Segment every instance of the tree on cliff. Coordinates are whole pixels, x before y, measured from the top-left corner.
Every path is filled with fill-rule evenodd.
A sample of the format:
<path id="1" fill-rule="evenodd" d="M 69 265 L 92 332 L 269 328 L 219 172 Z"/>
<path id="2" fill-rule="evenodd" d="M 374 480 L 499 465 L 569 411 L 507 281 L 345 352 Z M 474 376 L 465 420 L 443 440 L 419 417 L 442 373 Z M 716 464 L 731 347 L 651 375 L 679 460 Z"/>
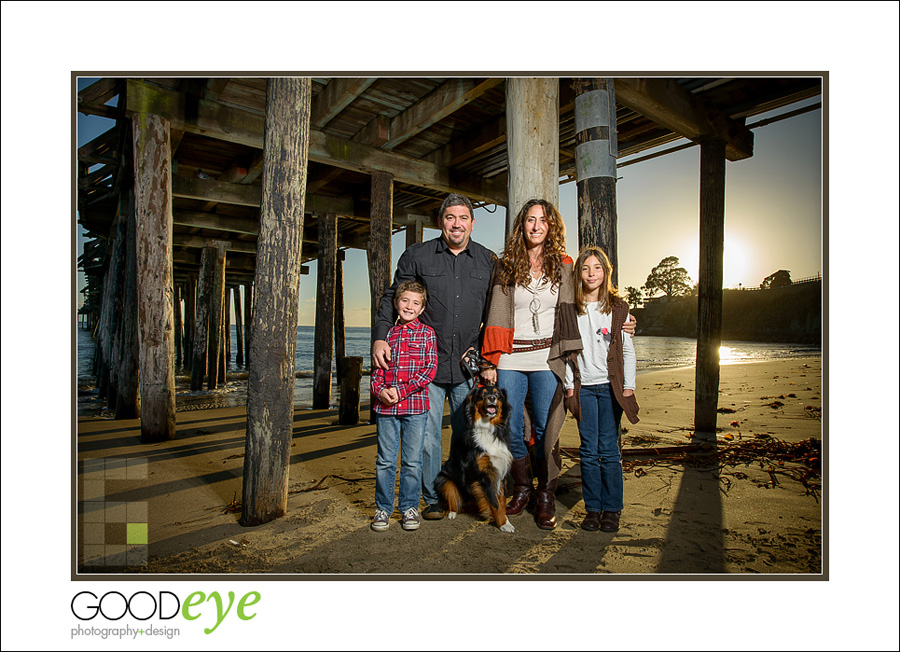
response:
<path id="1" fill-rule="evenodd" d="M 679 259 L 673 255 L 663 259 L 650 273 L 644 286 L 648 298 L 653 296 L 658 292 L 662 292 L 669 297 L 683 296 L 691 292 L 690 279 L 685 269 L 679 266 Z"/>
<path id="2" fill-rule="evenodd" d="M 632 286 L 627 286 L 625 289 L 625 298 L 630 307 L 634 308 L 642 306 L 643 301 L 643 295 L 641 290 Z"/>
<path id="3" fill-rule="evenodd" d="M 778 271 L 766 277 L 760 285 L 760 289 L 768 289 L 788 286 L 792 284 L 789 270 L 778 270 Z"/>

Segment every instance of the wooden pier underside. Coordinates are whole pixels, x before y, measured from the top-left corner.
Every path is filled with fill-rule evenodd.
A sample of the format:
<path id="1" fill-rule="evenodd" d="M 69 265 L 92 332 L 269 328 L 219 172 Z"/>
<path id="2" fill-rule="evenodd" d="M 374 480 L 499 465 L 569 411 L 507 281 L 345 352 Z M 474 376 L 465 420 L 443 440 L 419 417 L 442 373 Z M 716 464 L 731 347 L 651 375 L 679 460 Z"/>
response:
<path id="1" fill-rule="evenodd" d="M 313 78 L 309 152 L 302 257 L 304 263 L 318 258 L 319 215 L 334 214 L 338 219 L 338 248 L 367 248 L 371 202 L 371 174 L 385 171 L 393 176 L 393 230 L 433 223 L 435 210 L 449 191 L 464 194 L 478 205 L 507 203 L 506 79 L 500 78 L 336 78 Z M 253 282 L 258 237 L 266 79 L 243 77 L 185 78 L 103 78 L 78 93 L 77 111 L 116 119 L 116 126 L 78 149 L 79 216 L 90 239 L 79 262 L 88 276 L 87 311 L 97 306 L 108 241 L 122 191 L 132 188 L 132 172 L 121 164 L 131 160 L 129 126 L 133 112 L 150 112 L 166 118 L 171 126 L 174 270 L 176 282 L 199 272 L 202 247 L 225 243 L 229 282 Z M 768 77 L 764 78 L 617 78 L 615 85 L 619 159 L 668 143 L 714 137 L 724 141 L 729 161 L 752 156 L 753 140 L 747 118 L 822 94 L 820 77 Z M 559 79 L 559 169 L 561 182 L 575 180 L 575 94 L 571 78 Z"/>

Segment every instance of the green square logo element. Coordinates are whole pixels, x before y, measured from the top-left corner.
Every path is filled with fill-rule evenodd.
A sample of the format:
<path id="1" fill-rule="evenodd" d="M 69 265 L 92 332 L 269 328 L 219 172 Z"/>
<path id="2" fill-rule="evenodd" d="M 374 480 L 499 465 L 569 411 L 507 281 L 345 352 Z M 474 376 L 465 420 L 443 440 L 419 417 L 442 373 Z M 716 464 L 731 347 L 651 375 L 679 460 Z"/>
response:
<path id="1" fill-rule="evenodd" d="M 146 545 L 148 542 L 148 523 L 127 523 L 126 543 L 130 545 Z"/>

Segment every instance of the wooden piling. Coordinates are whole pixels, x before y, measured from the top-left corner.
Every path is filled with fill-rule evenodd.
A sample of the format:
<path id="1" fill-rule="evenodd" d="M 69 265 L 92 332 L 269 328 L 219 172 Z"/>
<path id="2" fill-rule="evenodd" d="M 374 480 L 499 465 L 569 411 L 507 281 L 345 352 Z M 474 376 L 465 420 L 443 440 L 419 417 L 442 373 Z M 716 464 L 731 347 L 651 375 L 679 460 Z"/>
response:
<path id="1" fill-rule="evenodd" d="M 335 302 L 334 335 L 335 350 L 334 354 L 335 360 L 339 360 L 346 355 L 346 340 L 344 302 L 344 287 L 343 263 L 345 259 L 345 250 L 337 251 L 335 271 Z M 339 362 L 336 366 L 336 378 L 338 383 L 342 382 L 342 368 Z"/>
<path id="2" fill-rule="evenodd" d="M 197 274 L 190 273 L 187 278 L 185 285 L 184 302 L 184 310 L 183 365 L 184 369 L 192 372 L 193 356 L 193 342 L 195 326 L 196 310 Z"/>
<path id="3" fill-rule="evenodd" d="M 124 199 L 120 197 L 119 208 L 115 222 L 116 236 L 113 243 L 112 255 L 110 261 L 110 272 L 112 309 L 109 315 L 108 379 L 107 396 L 107 409 L 114 410 L 117 402 L 118 386 L 118 376 L 121 351 L 122 326 L 123 314 L 122 305 L 124 301 L 124 278 L 126 235 L 126 221 L 124 203 Z"/>
<path id="4" fill-rule="evenodd" d="M 145 443 L 175 438 L 176 429 L 174 373 L 172 233 L 171 157 L 169 139 L 170 127 L 169 120 L 153 114 L 135 113 L 132 117 L 135 182 L 135 204 L 137 219 L 138 303 L 139 311 L 141 411 L 141 438 Z"/>
<path id="5" fill-rule="evenodd" d="M 174 341 L 175 345 L 174 352 L 174 363 L 176 366 L 181 365 L 182 360 L 183 332 L 182 312 L 181 303 L 181 297 L 182 291 L 181 286 L 176 284 L 174 287 Z"/>
<path id="6" fill-rule="evenodd" d="M 371 329 L 374 334 L 374 322 L 382 296 L 391 283 L 391 249 L 393 194 L 393 177 L 388 173 L 376 172 L 372 174 L 371 195 L 370 234 L 367 252 L 369 267 L 371 310 Z M 370 400 L 372 407 L 369 422 L 375 422 L 374 400 Z"/>
<path id="7" fill-rule="evenodd" d="M 716 431 L 719 378 L 719 350 L 721 342 L 723 262 L 725 206 L 725 143 L 717 138 L 700 141 L 700 244 L 698 298 L 698 325 L 695 376 L 695 431 L 714 435 Z"/>
<path id="8" fill-rule="evenodd" d="M 244 340 L 244 364 L 249 366 L 250 358 L 250 342 L 251 332 L 252 310 L 253 288 L 252 283 L 245 283 L 243 300 L 244 304 L 244 322 L 246 326 Z"/>
<path id="9" fill-rule="evenodd" d="M 136 235 L 136 218 L 134 208 L 134 193 L 130 190 L 123 192 L 127 202 L 125 241 L 124 284 L 124 301 L 122 307 L 122 335 L 117 397 L 115 412 L 116 419 L 130 419 L 140 417 L 140 353 L 138 328 L 137 280 Z"/>
<path id="10" fill-rule="evenodd" d="M 219 378 L 219 384 L 223 386 L 226 382 L 227 369 L 231 359 L 231 289 L 227 287 L 224 293 L 223 317 L 224 321 L 223 328 L 223 338 L 222 355 L 220 359 Z"/>
<path id="11" fill-rule="evenodd" d="M 191 382 L 191 390 L 196 391 L 202 389 L 205 375 L 208 367 L 207 354 L 209 346 L 210 297 L 212 293 L 213 281 L 215 274 L 216 249 L 212 247 L 203 247 L 201 254 L 201 262 L 197 288 L 196 314 L 194 331 Z"/>
<path id="12" fill-rule="evenodd" d="M 612 78 L 581 78 L 574 80 L 575 100 L 576 175 L 579 235 L 579 249 L 588 246 L 599 246 L 607 253 L 613 268 L 612 281 L 618 287 L 616 183 L 616 168 L 617 142 L 614 82 Z"/>
<path id="13" fill-rule="evenodd" d="M 241 292 L 241 286 L 236 286 L 233 288 L 234 296 L 234 302 L 236 334 L 236 365 L 244 365 L 244 351 L 243 326 Z"/>
<path id="14" fill-rule="evenodd" d="M 214 242 L 216 254 L 213 279 L 210 298 L 207 380 L 207 390 L 216 389 L 219 380 L 220 358 L 222 353 L 224 322 L 223 316 L 224 304 L 225 262 L 225 249 L 223 244 Z"/>
<path id="15" fill-rule="evenodd" d="M 318 241 L 317 284 L 314 353 L 313 409 L 326 409 L 330 407 L 331 393 L 333 342 L 333 331 L 335 323 L 335 279 L 337 251 L 337 216 L 333 212 L 318 216 Z"/>
<path id="16" fill-rule="evenodd" d="M 241 525 L 252 526 L 267 522 L 283 515 L 286 511 L 291 438 L 293 430 L 293 397 L 304 202 L 308 161 L 311 80 L 307 78 L 272 78 L 267 81 L 267 88 L 263 159 L 263 180 L 255 282 L 256 294 L 253 310 L 247 406 L 247 430 L 244 463 Z"/>
<path id="17" fill-rule="evenodd" d="M 417 217 L 414 222 L 408 225 L 405 230 L 406 238 L 406 248 L 408 248 L 414 244 L 423 242 L 424 236 L 424 224 L 421 217 Z"/>
<path id="18" fill-rule="evenodd" d="M 360 418 L 360 386 L 362 375 L 362 358 L 341 356 L 338 360 L 338 365 L 341 375 L 341 383 L 339 407 L 339 425 L 358 425 Z"/>
<path id="19" fill-rule="evenodd" d="M 508 162 L 509 166 L 507 219 L 507 233 L 518 211 L 525 202 L 532 198 L 542 198 L 558 206 L 559 200 L 559 84 L 557 78 L 509 78 L 506 82 L 506 113 Z"/>

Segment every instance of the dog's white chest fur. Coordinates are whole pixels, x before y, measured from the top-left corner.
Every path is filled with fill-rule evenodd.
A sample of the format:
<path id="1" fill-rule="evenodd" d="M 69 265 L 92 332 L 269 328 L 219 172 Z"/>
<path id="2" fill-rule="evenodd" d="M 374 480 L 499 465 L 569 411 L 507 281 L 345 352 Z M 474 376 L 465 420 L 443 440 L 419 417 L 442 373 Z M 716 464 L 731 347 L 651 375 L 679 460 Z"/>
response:
<path id="1" fill-rule="evenodd" d="M 492 465 L 498 470 L 499 478 L 504 478 L 508 473 L 510 469 L 512 460 L 512 456 L 506 445 L 494 436 L 494 428 L 489 421 L 478 420 L 474 425 L 473 432 L 474 439 L 478 447 L 490 456 Z"/>

